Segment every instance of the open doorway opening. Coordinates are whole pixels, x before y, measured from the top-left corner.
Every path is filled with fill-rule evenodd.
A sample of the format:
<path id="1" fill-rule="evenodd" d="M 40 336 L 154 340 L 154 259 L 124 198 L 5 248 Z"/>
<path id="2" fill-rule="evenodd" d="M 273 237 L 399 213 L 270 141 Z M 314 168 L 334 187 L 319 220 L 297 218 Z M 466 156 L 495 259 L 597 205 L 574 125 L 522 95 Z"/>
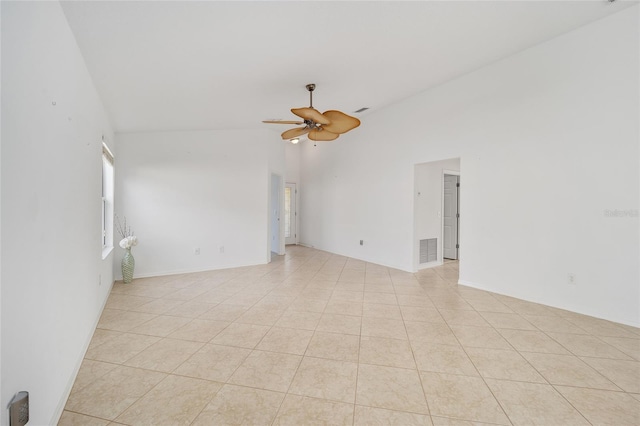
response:
<path id="1" fill-rule="evenodd" d="M 286 245 L 297 244 L 297 206 L 296 202 L 297 194 L 297 189 L 296 184 L 287 182 L 284 189 L 284 231 L 285 243 Z"/>
<path id="2" fill-rule="evenodd" d="M 460 204 L 457 184 L 460 178 L 460 158 L 454 158 L 419 164 L 414 165 L 414 271 L 442 265 L 447 258 L 459 258 L 459 224 L 458 208 Z M 447 179 L 446 187 L 448 192 L 445 194 L 445 176 L 453 176 Z M 455 228 L 450 219 L 451 216 L 455 223 Z M 454 191 L 448 191 L 453 184 Z M 455 197 L 456 207 L 451 197 Z M 449 250 L 452 244 L 453 252 Z"/>
<path id="3" fill-rule="evenodd" d="M 444 172 L 443 181 L 443 212 L 442 216 L 443 230 L 442 234 L 443 254 L 443 259 L 453 260 L 457 260 L 459 257 L 458 253 L 459 249 L 459 220 L 460 216 L 459 205 L 459 197 L 460 179 L 459 172 Z"/>
<path id="4" fill-rule="evenodd" d="M 281 217 L 282 207 L 283 177 L 272 172 L 270 180 L 269 222 L 269 262 L 277 255 L 284 255 L 284 241 L 282 237 Z"/>

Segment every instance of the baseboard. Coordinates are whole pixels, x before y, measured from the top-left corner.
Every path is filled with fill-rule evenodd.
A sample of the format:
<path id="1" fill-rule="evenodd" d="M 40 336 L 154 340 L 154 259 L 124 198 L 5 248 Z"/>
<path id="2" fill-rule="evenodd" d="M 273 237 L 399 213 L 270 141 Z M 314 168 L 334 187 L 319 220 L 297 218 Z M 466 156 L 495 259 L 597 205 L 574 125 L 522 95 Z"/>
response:
<path id="1" fill-rule="evenodd" d="M 228 264 L 197 268 L 189 269 L 182 269 L 140 274 L 135 274 L 133 278 L 134 280 L 137 278 L 144 278 L 164 276 L 183 274 L 203 272 L 210 271 L 227 269 L 245 267 L 250 266 L 263 265 L 269 263 L 266 261 L 259 261 L 261 262 L 237 263 L 232 263 Z M 116 277 L 117 282 L 118 281 L 122 280 L 121 274 Z"/>
<path id="2" fill-rule="evenodd" d="M 50 424 L 57 425 L 59 422 L 76 379 L 85 357 L 86 353 L 91 342 L 99 321 L 103 312 L 114 285 L 115 281 L 111 283 L 108 293 L 107 292 L 101 307 L 92 327 L 92 331 L 84 345 L 80 358 L 77 360 L 75 369 L 71 379 L 67 385 L 65 390 L 64 395 L 55 411 Z"/>
<path id="3" fill-rule="evenodd" d="M 496 291 L 480 284 L 464 280 L 458 280 L 458 284 L 504 296 L 510 297 L 528 302 L 534 303 L 553 308 L 571 312 L 620 324 L 640 328 L 640 323 L 636 323 L 632 321 L 608 318 L 601 316 L 595 315 L 592 313 L 553 304 L 550 304 L 546 301 L 535 300 L 535 299 L 524 298 L 518 295 L 504 293 Z"/>

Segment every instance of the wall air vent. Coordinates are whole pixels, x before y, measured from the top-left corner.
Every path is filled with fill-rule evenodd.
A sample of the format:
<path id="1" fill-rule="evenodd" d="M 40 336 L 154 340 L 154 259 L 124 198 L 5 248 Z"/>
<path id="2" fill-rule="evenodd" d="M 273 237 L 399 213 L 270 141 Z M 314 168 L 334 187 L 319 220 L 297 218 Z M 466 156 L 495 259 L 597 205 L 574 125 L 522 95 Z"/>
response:
<path id="1" fill-rule="evenodd" d="M 364 107 L 362 108 L 361 108 L 355 111 L 355 113 L 360 113 L 365 111 L 371 108 L 368 107 Z"/>
<path id="2" fill-rule="evenodd" d="M 437 261 L 437 238 L 433 238 L 427 239 L 420 240 L 419 259 L 419 263 L 422 264 Z"/>

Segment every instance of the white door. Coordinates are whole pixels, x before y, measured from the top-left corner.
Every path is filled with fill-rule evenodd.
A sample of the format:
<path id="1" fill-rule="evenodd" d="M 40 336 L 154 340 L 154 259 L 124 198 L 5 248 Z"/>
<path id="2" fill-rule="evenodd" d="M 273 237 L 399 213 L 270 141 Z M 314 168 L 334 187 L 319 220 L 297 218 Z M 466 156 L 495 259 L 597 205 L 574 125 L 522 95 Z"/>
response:
<path id="1" fill-rule="evenodd" d="M 296 220 L 297 216 L 296 203 L 296 196 L 297 192 L 295 183 L 286 183 L 285 186 L 284 198 L 285 204 L 285 221 L 284 225 L 285 227 L 285 244 L 297 244 L 297 239 Z"/>
<path id="2" fill-rule="evenodd" d="M 459 176 L 444 174 L 444 194 L 443 217 L 443 257 L 449 259 L 458 259 L 458 222 L 459 218 L 458 203 Z"/>

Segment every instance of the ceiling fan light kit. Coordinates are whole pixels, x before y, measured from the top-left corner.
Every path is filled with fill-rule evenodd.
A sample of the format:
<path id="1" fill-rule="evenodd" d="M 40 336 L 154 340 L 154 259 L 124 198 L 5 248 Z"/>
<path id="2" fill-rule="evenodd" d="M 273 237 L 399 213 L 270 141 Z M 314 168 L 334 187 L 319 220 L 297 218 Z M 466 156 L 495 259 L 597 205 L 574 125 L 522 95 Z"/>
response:
<path id="1" fill-rule="evenodd" d="M 317 141 L 331 141 L 336 139 L 341 135 L 359 126 L 360 120 L 336 110 L 329 110 L 321 113 L 313 107 L 313 92 L 315 89 L 315 84 L 307 84 L 305 88 L 309 91 L 310 97 L 310 107 L 295 108 L 291 109 L 292 113 L 303 119 L 302 121 L 265 120 L 264 123 L 279 124 L 289 124 L 304 125 L 304 126 L 287 130 L 281 134 L 283 140 L 291 140 L 296 139 L 306 134 L 310 140 Z"/>

